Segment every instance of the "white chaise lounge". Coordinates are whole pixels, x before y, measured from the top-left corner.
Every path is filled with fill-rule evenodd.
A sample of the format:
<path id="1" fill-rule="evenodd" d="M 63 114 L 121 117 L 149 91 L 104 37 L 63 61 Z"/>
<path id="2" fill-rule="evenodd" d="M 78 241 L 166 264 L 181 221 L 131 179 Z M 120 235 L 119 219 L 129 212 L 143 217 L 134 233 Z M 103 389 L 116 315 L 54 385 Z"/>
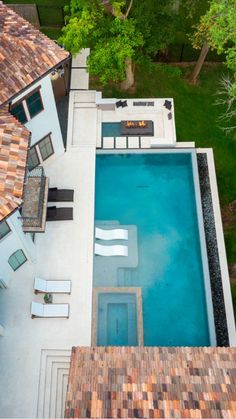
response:
<path id="1" fill-rule="evenodd" d="M 128 230 L 126 229 L 104 229 L 97 227 L 95 229 L 95 235 L 96 239 L 107 240 L 127 240 L 128 238 Z"/>
<path id="2" fill-rule="evenodd" d="M 95 255 L 104 256 L 128 256 L 128 246 L 124 245 L 114 245 L 106 246 L 101 244 L 95 243 Z"/>
<path id="3" fill-rule="evenodd" d="M 36 302 L 32 302 L 31 305 L 31 317 L 33 318 L 37 317 L 46 318 L 56 317 L 60 318 L 62 317 L 69 318 L 69 304 L 44 304 Z"/>
<path id="4" fill-rule="evenodd" d="M 34 287 L 35 293 L 65 293 L 70 294 L 71 292 L 71 281 L 69 280 L 46 280 L 41 278 L 35 277 Z"/>

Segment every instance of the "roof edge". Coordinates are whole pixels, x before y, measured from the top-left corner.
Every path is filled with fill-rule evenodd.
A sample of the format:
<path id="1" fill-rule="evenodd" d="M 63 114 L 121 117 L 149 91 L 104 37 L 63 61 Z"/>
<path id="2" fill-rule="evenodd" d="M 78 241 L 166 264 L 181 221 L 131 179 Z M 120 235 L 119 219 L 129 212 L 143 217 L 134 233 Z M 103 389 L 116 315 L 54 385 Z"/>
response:
<path id="1" fill-rule="evenodd" d="M 55 69 L 60 66 L 64 64 L 71 59 L 71 54 L 69 53 L 71 52 L 65 51 L 68 52 L 68 57 L 61 61 L 59 63 L 52 67 L 39 77 L 33 81 L 33 82 L 26 86 L 22 89 L 18 91 L 18 93 L 12 96 L 7 100 L 1 104 L 0 105 L 0 109 L 8 104 L 9 104 L 19 95 L 26 91 L 29 88 L 52 72 Z M 0 4 L 1 6 L 1 1 Z"/>

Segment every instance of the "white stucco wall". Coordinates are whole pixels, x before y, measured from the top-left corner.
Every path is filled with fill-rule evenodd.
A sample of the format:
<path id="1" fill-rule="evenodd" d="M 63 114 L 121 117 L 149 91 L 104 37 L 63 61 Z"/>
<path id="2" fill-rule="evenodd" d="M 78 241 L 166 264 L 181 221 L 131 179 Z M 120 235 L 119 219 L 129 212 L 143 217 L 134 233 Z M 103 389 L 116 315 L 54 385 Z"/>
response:
<path id="1" fill-rule="evenodd" d="M 53 144 L 54 154 L 42 163 L 39 163 L 45 166 L 49 165 L 55 158 L 64 153 L 64 147 L 54 96 L 50 76 L 48 75 L 32 85 L 22 93 L 17 96 L 12 102 L 13 105 L 39 86 L 41 85 L 40 92 L 44 108 L 45 109 L 28 121 L 25 125 L 31 132 L 31 146 L 36 143 L 48 134 L 51 133 L 51 139 Z M 19 249 L 23 250 L 27 258 L 34 262 L 36 258 L 34 242 L 33 244 L 30 234 L 25 234 L 22 230 L 19 211 L 17 211 L 7 219 L 11 232 L 0 241 L 0 280 L 1 278 L 8 287 L 11 280 L 14 276 L 14 272 L 7 262 L 10 255 Z M 26 106 L 24 106 L 27 116 L 30 117 Z"/>
<path id="2" fill-rule="evenodd" d="M 9 234 L 0 240 L 0 277 L 7 286 L 10 286 L 11 279 L 14 279 L 14 275 L 15 273 L 8 263 L 8 259 L 13 253 L 19 249 L 22 249 L 26 256 L 31 262 L 35 262 L 36 260 L 35 246 L 29 234 L 25 234 L 22 229 L 21 225 L 20 214 L 18 210 L 7 219 L 7 222 L 11 230 Z"/>
<path id="3" fill-rule="evenodd" d="M 55 157 L 64 153 L 64 148 L 62 136 L 56 107 L 54 95 L 51 82 L 49 74 L 39 81 L 35 83 L 29 88 L 21 94 L 20 94 L 12 101 L 12 105 L 19 100 L 39 86 L 41 86 L 40 92 L 43 104 L 44 110 L 42 111 L 27 122 L 25 125 L 31 132 L 31 146 L 36 143 L 44 137 L 51 132 L 51 137 L 53 145 L 54 150 L 54 154 L 45 161 L 42 165 L 46 165 L 55 159 Z"/>

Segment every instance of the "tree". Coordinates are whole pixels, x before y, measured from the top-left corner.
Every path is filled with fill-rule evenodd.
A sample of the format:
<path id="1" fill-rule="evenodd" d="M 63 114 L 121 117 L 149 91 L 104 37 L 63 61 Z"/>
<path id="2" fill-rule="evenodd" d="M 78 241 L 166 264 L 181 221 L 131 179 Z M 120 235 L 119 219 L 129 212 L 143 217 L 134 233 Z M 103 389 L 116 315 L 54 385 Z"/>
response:
<path id="1" fill-rule="evenodd" d="M 135 63 L 144 61 L 149 62 L 153 54 L 157 51 L 165 47 L 170 38 L 171 31 L 171 21 L 170 17 L 173 11 L 170 7 L 174 0 L 159 0 L 157 4 L 151 0 L 147 0 L 143 3 L 138 0 L 72 0 L 68 10 L 67 24 L 63 29 L 60 41 L 73 55 L 79 52 L 82 48 L 90 47 L 90 56 L 88 60 L 88 66 L 90 74 L 97 76 L 104 85 L 111 80 L 117 82 L 122 82 L 121 87 L 126 90 L 134 84 L 134 69 Z"/>
<path id="2" fill-rule="evenodd" d="M 193 39 L 193 46 L 196 48 L 201 48 L 200 56 L 191 76 L 190 75 L 190 80 L 195 83 L 200 72 L 209 48 L 210 49 L 215 49 L 219 55 L 220 54 L 224 53 L 226 57 L 226 66 L 236 74 L 236 4 L 235 0 L 211 0 L 209 9 L 204 16 L 202 16 Z"/>
<path id="3" fill-rule="evenodd" d="M 205 42 L 202 47 L 201 50 L 199 57 L 196 63 L 191 75 L 190 74 L 190 79 L 189 79 L 192 84 L 196 84 L 197 80 L 201 70 L 204 63 L 209 50 L 209 46 L 207 42 Z"/>
<path id="4" fill-rule="evenodd" d="M 221 126 L 222 130 L 227 133 L 231 133 L 236 131 L 236 89 L 235 77 L 233 80 L 229 75 L 223 75 L 220 80 L 220 87 L 217 92 L 218 98 L 215 103 L 217 105 L 224 106 L 225 110 L 224 111 L 219 118 L 219 121 L 225 126 Z"/>

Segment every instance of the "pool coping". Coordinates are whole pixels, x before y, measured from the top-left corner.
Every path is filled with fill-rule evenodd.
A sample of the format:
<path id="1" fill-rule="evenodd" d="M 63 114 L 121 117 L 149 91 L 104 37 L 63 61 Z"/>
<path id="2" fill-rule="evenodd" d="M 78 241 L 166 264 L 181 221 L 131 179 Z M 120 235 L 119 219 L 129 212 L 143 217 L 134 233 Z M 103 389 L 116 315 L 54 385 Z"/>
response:
<path id="1" fill-rule="evenodd" d="M 212 200 L 213 214 L 215 226 L 217 246 L 218 247 L 220 267 L 222 282 L 223 293 L 229 341 L 229 346 L 236 346 L 236 335 L 234 314 L 232 300 L 229 277 L 225 246 L 223 229 L 221 217 L 219 198 L 216 177 L 213 150 L 208 148 L 188 148 L 188 142 L 184 148 L 184 142 L 182 142 L 181 147 L 177 149 L 175 148 L 147 149 L 114 149 L 110 150 L 102 149 L 96 150 L 96 154 L 144 154 L 155 153 L 153 154 L 162 153 L 186 153 L 193 152 L 196 154 L 203 153 L 207 154 L 209 177 Z M 210 290 L 212 295 L 211 281 L 209 277 Z M 215 344 L 211 343 L 212 347 L 216 345 L 216 341 Z M 200 196 L 201 196 L 200 185 L 199 185 Z M 205 248 L 207 253 L 206 245 L 205 241 Z M 214 314 L 213 322 L 215 318 L 215 312 Z M 205 234 L 205 227 L 204 229 L 204 236 Z M 208 261 L 208 255 L 207 257 L 207 263 Z M 215 324 L 214 329 L 215 331 Z"/>
<path id="2" fill-rule="evenodd" d="M 92 346 L 97 346 L 97 324 L 98 302 L 98 295 L 101 293 L 121 293 L 134 294 L 136 295 L 137 309 L 137 324 L 138 342 L 138 346 L 143 346 L 143 323 L 142 300 L 142 289 L 139 287 L 97 287 L 93 289 L 92 313 Z"/>

